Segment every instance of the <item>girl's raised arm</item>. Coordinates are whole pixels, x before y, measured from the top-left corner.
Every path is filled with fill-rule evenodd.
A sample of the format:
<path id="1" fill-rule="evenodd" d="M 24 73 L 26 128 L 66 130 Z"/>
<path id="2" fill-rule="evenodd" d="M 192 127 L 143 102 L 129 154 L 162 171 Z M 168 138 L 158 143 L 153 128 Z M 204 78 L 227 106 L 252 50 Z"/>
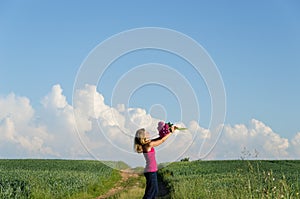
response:
<path id="1" fill-rule="evenodd" d="M 158 146 L 167 140 L 170 135 L 175 131 L 177 127 L 176 126 L 172 126 L 171 129 L 171 133 L 170 133 L 165 136 L 161 138 L 158 138 L 153 140 L 149 143 L 149 147 L 154 147 Z"/>

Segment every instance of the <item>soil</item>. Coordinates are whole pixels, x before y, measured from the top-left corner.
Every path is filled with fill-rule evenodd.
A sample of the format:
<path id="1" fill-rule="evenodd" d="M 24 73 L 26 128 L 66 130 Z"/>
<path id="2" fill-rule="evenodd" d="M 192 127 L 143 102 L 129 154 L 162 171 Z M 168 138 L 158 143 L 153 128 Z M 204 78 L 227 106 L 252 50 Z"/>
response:
<path id="1" fill-rule="evenodd" d="M 105 194 L 98 197 L 95 199 L 105 199 L 114 195 L 120 192 L 125 188 L 124 185 L 126 181 L 128 181 L 129 178 L 137 178 L 138 176 L 138 174 L 133 172 L 132 170 L 128 169 L 124 170 L 121 170 L 121 173 L 120 173 L 122 177 L 120 181 L 111 189 Z"/>
<path id="2" fill-rule="evenodd" d="M 120 181 L 112 188 L 105 194 L 98 197 L 95 199 L 105 199 L 115 195 L 120 192 L 124 191 L 125 189 L 127 190 L 131 188 L 137 187 L 140 182 L 137 182 L 137 185 L 134 185 L 130 187 L 123 186 L 129 183 L 127 183 L 131 178 L 138 178 L 139 176 L 140 175 L 130 169 L 125 169 L 127 170 L 121 170 L 121 173 L 120 173 L 122 177 Z M 169 191 L 167 188 L 165 184 L 161 179 L 159 175 L 158 178 L 159 192 L 157 198 L 164 198 L 169 195 Z"/>

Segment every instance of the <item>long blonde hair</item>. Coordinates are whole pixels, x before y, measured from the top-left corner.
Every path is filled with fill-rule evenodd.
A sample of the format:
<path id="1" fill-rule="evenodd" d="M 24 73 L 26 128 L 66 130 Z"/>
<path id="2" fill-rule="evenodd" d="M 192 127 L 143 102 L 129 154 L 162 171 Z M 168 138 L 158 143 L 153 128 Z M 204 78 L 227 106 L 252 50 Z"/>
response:
<path id="1" fill-rule="evenodd" d="M 151 141 L 146 138 L 146 132 L 144 128 L 137 130 L 136 133 L 134 141 L 134 148 L 135 152 L 140 153 L 144 152 L 143 151 L 143 145 L 147 144 Z"/>

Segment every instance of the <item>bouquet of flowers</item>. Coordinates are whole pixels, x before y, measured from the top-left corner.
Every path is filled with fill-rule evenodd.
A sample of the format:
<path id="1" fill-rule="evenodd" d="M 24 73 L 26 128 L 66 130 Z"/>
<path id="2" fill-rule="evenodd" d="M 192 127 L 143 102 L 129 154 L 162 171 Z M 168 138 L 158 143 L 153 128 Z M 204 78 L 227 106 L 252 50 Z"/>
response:
<path id="1" fill-rule="evenodd" d="M 170 122 L 166 123 L 162 121 L 161 120 L 158 124 L 158 127 L 157 128 L 159 132 L 159 135 L 161 138 L 165 136 L 171 132 L 171 127 L 174 125 Z M 175 125 L 175 129 L 178 130 L 185 130 L 188 128 L 180 128 L 176 126 Z"/>

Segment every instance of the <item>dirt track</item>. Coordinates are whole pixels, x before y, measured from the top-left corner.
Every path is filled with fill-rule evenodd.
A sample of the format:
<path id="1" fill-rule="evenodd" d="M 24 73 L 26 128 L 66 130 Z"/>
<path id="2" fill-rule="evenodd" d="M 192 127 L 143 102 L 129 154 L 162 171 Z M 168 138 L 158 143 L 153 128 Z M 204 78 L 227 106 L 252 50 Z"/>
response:
<path id="1" fill-rule="evenodd" d="M 127 180 L 128 182 L 129 178 L 137 178 L 138 176 L 138 174 L 133 172 L 132 170 L 128 169 L 126 170 L 121 170 L 121 173 L 120 173 L 122 177 L 120 181 L 111 189 L 105 194 L 98 197 L 95 199 L 104 199 L 112 196 L 124 190 L 125 189 L 124 185 L 124 183 L 125 185 Z M 126 189 L 130 188 L 131 187 L 126 187 Z"/>
<path id="2" fill-rule="evenodd" d="M 125 169 L 127 170 L 121 170 L 120 175 L 121 173 L 122 178 L 121 179 L 114 187 L 110 189 L 107 193 L 97 197 L 96 199 L 105 199 L 113 196 L 126 190 L 127 191 L 131 189 L 136 189 L 137 187 L 141 187 L 141 183 L 143 183 L 140 179 L 136 179 L 140 177 L 140 174 L 137 173 L 130 169 Z M 168 189 L 167 188 L 163 182 L 158 177 L 159 191 L 157 198 L 165 198 L 169 193 Z M 132 183 L 132 181 L 137 181 L 134 183 Z"/>

